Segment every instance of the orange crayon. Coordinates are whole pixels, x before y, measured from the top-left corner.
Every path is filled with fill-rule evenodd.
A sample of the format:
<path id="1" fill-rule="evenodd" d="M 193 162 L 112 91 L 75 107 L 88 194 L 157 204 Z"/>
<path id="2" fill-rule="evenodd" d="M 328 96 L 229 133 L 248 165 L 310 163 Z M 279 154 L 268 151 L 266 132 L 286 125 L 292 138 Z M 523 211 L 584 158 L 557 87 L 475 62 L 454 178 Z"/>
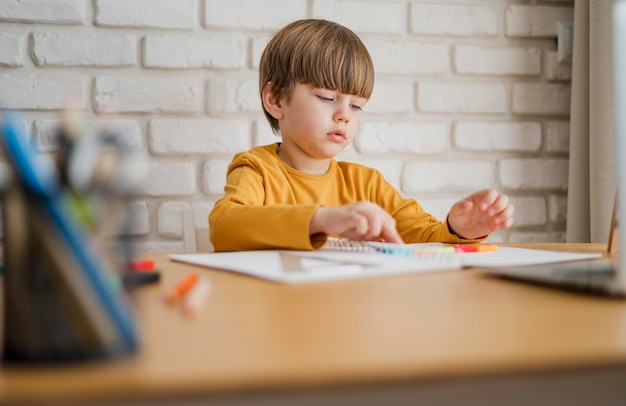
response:
<path id="1" fill-rule="evenodd" d="M 479 244 L 477 245 L 476 246 L 476 252 L 494 252 L 498 250 L 498 246 L 493 244 Z"/>
<path id="2" fill-rule="evenodd" d="M 171 288 L 166 295 L 166 299 L 168 303 L 172 304 L 179 300 L 188 292 L 190 291 L 197 282 L 199 277 L 198 273 L 192 273 Z"/>

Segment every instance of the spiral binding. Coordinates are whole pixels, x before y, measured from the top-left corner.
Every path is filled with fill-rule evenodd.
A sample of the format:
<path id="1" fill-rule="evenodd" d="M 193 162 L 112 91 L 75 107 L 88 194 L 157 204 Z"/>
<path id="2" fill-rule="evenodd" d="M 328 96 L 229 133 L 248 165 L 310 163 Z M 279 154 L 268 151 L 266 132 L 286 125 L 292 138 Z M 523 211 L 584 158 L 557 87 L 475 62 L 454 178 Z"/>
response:
<path id="1" fill-rule="evenodd" d="M 394 255 L 406 257 L 431 258 L 443 256 L 449 256 L 455 253 L 454 247 L 450 246 L 436 246 L 418 247 L 385 242 L 365 241 L 359 241 L 346 238 L 329 237 L 323 248 L 331 250 L 371 253 L 378 253 Z"/>

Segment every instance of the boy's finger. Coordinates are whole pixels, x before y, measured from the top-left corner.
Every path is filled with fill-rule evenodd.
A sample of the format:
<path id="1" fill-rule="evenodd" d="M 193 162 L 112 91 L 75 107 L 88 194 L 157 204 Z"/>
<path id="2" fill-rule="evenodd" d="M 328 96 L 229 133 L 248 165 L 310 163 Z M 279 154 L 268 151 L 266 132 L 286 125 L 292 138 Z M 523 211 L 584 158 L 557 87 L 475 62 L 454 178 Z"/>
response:
<path id="1" fill-rule="evenodd" d="M 488 214 L 492 216 L 495 215 L 499 214 L 505 210 L 506 210 L 509 205 L 509 201 L 508 196 L 504 195 L 500 195 L 488 210 Z"/>
<path id="2" fill-rule="evenodd" d="M 476 193 L 479 200 L 479 208 L 484 211 L 494 204 L 499 196 L 497 192 L 493 189 L 486 189 Z"/>
<path id="3" fill-rule="evenodd" d="M 381 234 L 380 234 L 386 242 L 401 244 L 405 244 L 398 232 L 395 226 L 395 221 L 391 224 L 385 223 L 384 222 Z"/>

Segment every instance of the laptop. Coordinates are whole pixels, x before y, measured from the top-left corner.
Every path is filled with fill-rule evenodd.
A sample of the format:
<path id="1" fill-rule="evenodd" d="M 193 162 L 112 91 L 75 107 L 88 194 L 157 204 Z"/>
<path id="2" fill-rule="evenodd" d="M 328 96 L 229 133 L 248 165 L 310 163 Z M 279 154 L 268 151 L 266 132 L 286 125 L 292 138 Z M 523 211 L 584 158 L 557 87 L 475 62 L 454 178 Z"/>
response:
<path id="1" fill-rule="evenodd" d="M 562 288 L 572 289 L 593 294 L 621 297 L 626 297 L 626 262 L 622 257 L 626 250 L 626 238 L 620 238 L 618 213 L 626 213 L 626 176 L 618 176 L 618 192 L 614 206 L 609 239 L 607 246 L 607 257 L 603 259 L 589 260 L 527 266 L 492 268 L 487 269 L 487 273 L 507 278 Z M 613 13 L 613 36 L 614 78 L 615 126 L 617 165 L 620 175 L 626 175 L 626 0 L 619 0 L 614 4 Z"/>

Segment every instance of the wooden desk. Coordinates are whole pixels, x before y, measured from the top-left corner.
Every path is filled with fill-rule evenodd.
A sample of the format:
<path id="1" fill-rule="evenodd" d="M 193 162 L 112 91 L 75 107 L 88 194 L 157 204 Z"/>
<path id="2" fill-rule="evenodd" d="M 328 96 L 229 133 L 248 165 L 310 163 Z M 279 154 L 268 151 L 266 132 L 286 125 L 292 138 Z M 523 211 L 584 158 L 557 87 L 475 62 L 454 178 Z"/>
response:
<path id="1" fill-rule="evenodd" d="M 139 289 L 136 296 L 143 343 L 141 353 L 129 359 L 85 365 L 41 368 L 6 366 L 0 371 L 0 403 L 42 402 L 106 404 L 126 400 L 125 405 L 149 399 L 160 399 L 159 404 L 198 404 L 206 404 L 205 399 L 228 404 L 292 405 L 303 399 L 312 404 L 416 404 L 418 400 L 428 404 L 538 404 L 549 399 L 555 404 L 581 404 L 592 399 L 594 404 L 626 404 L 626 301 L 576 294 L 499 279 L 475 270 L 396 276 L 294 286 L 286 286 L 224 272 L 201 269 L 212 281 L 213 291 L 205 310 L 197 320 L 185 319 L 179 310 L 163 304 L 162 290 L 197 267 L 169 261 L 166 254 L 149 255 L 163 272 L 162 284 Z M 602 251 L 602 245 L 526 244 L 530 247 L 579 251 Z"/>

